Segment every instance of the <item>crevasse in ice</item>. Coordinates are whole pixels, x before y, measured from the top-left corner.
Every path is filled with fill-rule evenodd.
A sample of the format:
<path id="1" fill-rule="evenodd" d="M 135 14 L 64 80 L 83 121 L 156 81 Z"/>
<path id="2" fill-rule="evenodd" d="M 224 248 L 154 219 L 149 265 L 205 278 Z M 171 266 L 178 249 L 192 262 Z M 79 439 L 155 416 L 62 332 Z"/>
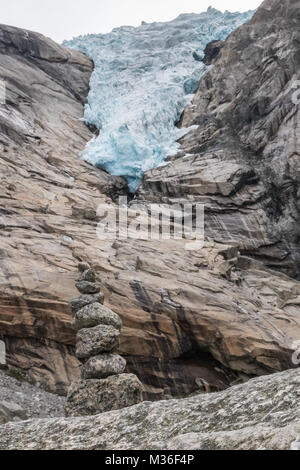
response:
<path id="1" fill-rule="evenodd" d="M 134 191 L 142 179 L 144 172 L 161 164 L 167 156 L 176 152 L 178 148 L 177 140 L 187 131 L 175 126 L 184 108 L 190 101 L 206 68 L 201 59 L 205 45 L 215 39 L 224 39 L 236 28 L 251 18 L 253 12 L 238 13 L 220 12 L 210 7 L 206 12 L 199 14 L 183 14 L 171 22 L 144 24 L 138 27 L 123 26 L 115 29 L 109 34 L 92 34 L 65 41 L 63 45 L 80 50 L 88 55 L 95 62 L 95 68 L 91 78 L 90 89 L 84 117 L 85 121 L 96 126 L 100 131 L 99 136 L 94 138 L 83 151 L 82 158 L 114 175 L 127 177 L 130 190 Z"/>

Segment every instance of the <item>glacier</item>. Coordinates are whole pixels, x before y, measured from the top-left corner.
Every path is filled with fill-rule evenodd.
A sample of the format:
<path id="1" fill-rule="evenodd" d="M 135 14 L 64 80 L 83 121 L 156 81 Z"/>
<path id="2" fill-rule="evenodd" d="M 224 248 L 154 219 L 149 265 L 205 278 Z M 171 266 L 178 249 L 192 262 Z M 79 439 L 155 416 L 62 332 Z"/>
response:
<path id="1" fill-rule="evenodd" d="M 234 30 L 252 17 L 253 11 L 241 13 L 222 12 L 210 7 L 207 11 L 199 14 L 182 14 L 171 22 L 142 23 L 140 27 L 126 26 L 120 27 L 107 34 L 91 34 L 64 41 L 63 45 L 84 52 L 93 60 L 95 66 L 90 83 L 90 91 L 84 113 L 85 122 L 96 127 L 99 131 L 99 135 L 91 140 L 82 153 L 81 158 L 113 175 L 122 176 L 127 179 L 130 191 L 134 192 L 142 179 L 144 172 L 162 164 L 167 156 L 177 152 L 179 145 L 177 141 L 189 130 L 179 129 L 176 125 L 186 105 L 191 102 L 201 77 L 207 68 L 201 61 L 204 49 L 209 42 L 216 39 L 224 40 Z"/>

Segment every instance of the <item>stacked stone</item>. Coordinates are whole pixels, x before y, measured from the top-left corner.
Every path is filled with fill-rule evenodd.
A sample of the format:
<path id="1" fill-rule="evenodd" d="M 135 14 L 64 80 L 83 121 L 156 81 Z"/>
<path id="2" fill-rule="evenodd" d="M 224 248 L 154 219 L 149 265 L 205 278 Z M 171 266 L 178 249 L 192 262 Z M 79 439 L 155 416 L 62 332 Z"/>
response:
<path id="1" fill-rule="evenodd" d="M 81 380 L 72 384 L 68 394 L 66 410 L 67 416 L 77 416 L 90 415 L 134 405 L 142 401 L 142 385 L 136 376 L 132 374 L 125 374 L 126 360 L 116 353 L 120 343 L 120 333 L 122 326 L 122 321 L 116 313 L 104 306 L 104 297 L 97 282 L 95 272 L 87 265 L 82 263 L 78 266 L 81 274 L 76 286 L 81 295 L 70 302 L 73 318 L 72 325 L 77 332 L 76 343 L 76 355 L 83 363 L 81 374 Z"/>

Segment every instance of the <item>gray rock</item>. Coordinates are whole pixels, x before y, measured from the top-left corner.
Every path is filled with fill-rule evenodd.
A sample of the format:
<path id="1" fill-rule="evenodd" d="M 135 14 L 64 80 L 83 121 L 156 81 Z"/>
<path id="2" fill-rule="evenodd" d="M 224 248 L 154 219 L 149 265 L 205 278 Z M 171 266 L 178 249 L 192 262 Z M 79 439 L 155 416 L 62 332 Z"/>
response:
<path id="1" fill-rule="evenodd" d="M 195 50 L 193 53 L 193 57 L 195 60 L 200 62 L 203 61 L 203 55 L 198 54 Z"/>
<path id="2" fill-rule="evenodd" d="M 123 373 L 126 367 L 126 360 L 120 356 L 116 354 L 101 354 L 101 355 L 90 358 L 85 364 L 82 369 L 82 379 L 101 379 L 106 378 L 113 375 L 118 375 Z"/>
<path id="3" fill-rule="evenodd" d="M 12 402 L 18 405 L 23 410 L 25 410 L 27 419 L 36 418 L 51 418 L 64 416 L 65 397 L 50 393 L 47 392 L 42 389 L 27 382 L 18 380 L 10 375 L 8 371 L 0 371 L 0 392 L 1 402 Z"/>
<path id="4" fill-rule="evenodd" d="M 0 449 L 73 450 L 180 450 L 211 449 L 254 450 L 258 449 L 275 450 L 290 450 L 300 434 L 300 415 L 299 402 L 300 368 L 280 373 L 261 377 L 218 393 L 197 395 L 189 398 L 155 402 L 145 402 L 131 407 L 94 416 L 45 420 L 35 420 L 19 423 L 10 423 L 0 427 Z M 82 414 L 86 411 L 97 413 L 97 404 L 103 409 L 103 386 L 99 385 L 102 381 L 80 382 L 70 389 L 69 398 L 68 413 Z M 104 398 L 108 401 L 115 397 L 109 388 Z M 72 395 L 80 390 L 82 394 L 81 402 Z M 106 380 L 109 387 L 117 378 L 112 377 Z"/>
<path id="5" fill-rule="evenodd" d="M 94 296 L 92 295 L 82 295 L 79 297 L 71 300 L 69 304 L 73 315 L 78 311 L 83 308 L 94 303 L 104 304 L 104 296 L 102 293 L 98 293 L 100 294 Z"/>
<path id="6" fill-rule="evenodd" d="M 296 440 L 291 444 L 291 448 L 290 449 L 292 450 L 296 450 L 300 451 L 300 436 L 298 436 Z"/>
<path id="7" fill-rule="evenodd" d="M 94 327 L 100 325 L 109 325 L 121 331 L 122 326 L 122 322 L 119 316 L 114 312 L 108 308 L 98 303 L 94 303 L 86 306 L 75 313 L 72 324 L 75 329 L 78 330 L 85 328 L 89 328 Z"/>
<path id="8" fill-rule="evenodd" d="M 98 414 L 113 410 L 117 410 L 134 405 L 142 401 L 142 385 L 136 376 L 132 374 L 122 374 L 113 376 L 100 380 L 86 380 L 73 383 L 70 388 L 67 400 L 66 411 L 66 416 L 85 416 Z"/>
<path id="9" fill-rule="evenodd" d="M 220 52 L 224 46 L 225 45 L 225 41 L 219 40 L 214 40 L 207 44 L 207 45 L 204 51 L 204 56 L 203 60 L 202 60 L 205 65 L 210 65 L 217 59 L 220 54 Z"/>
<path id="10" fill-rule="evenodd" d="M 86 359 L 92 356 L 95 356 L 101 353 L 110 352 L 116 350 L 119 346 L 119 340 L 120 332 L 116 329 L 111 326 L 105 325 L 101 325 L 96 327 L 87 329 L 81 329 L 77 334 L 76 352 L 76 356 L 80 359 Z"/>
<path id="11" fill-rule="evenodd" d="M 76 287 L 81 294 L 98 294 L 100 291 L 100 286 L 95 284 L 91 282 L 85 281 L 79 281 L 76 283 Z"/>
<path id="12" fill-rule="evenodd" d="M 97 215 L 96 210 L 92 207 L 73 206 L 72 209 L 72 216 L 75 218 L 81 219 L 85 219 L 89 221 L 93 221 L 96 219 Z"/>
<path id="13" fill-rule="evenodd" d="M 13 402 L 1 401 L 0 404 L 0 424 L 4 424 L 10 421 L 14 421 L 25 420 L 27 419 L 27 415 L 25 410 L 20 406 Z"/>
<path id="14" fill-rule="evenodd" d="M 83 273 L 83 272 L 88 270 L 89 268 L 90 270 L 90 265 L 86 262 L 81 262 L 78 264 L 78 268 L 79 272 Z"/>
<path id="15" fill-rule="evenodd" d="M 80 277 L 79 281 L 85 281 L 93 283 L 97 282 L 96 281 L 96 275 L 93 269 L 90 268 L 86 270 L 80 275 Z"/>

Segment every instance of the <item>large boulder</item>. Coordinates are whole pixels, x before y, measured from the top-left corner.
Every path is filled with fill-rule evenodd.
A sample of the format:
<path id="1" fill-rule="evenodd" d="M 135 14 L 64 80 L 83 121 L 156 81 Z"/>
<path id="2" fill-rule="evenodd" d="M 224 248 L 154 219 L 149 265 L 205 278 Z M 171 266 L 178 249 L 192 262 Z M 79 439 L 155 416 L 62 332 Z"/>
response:
<path id="1" fill-rule="evenodd" d="M 10 423 L 0 428 L 0 449 L 97 450 L 225 450 L 255 450 L 259 449 L 274 450 L 299 449 L 300 421 L 299 396 L 300 378 L 300 368 L 281 373 L 262 377 L 218 393 L 197 395 L 185 399 L 156 402 L 145 402 L 125 409 L 108 412 L 96 416 L 42 420 L 33 420 L 22 423 Z M 89 411 L 96 411 L 94 393 L 99 391 L 99 381 L 91 381 L 88 399 L 84 400 L 88 385 L 81 383 L 83 397 L 77 408 L 78 414 L 86 410 L 85 406 L 91 407 Z M 111 400 L 111 393 L 107 391 L 106 399 Z M 111 387 L 110 379 L 106 381 Z"/>
<path id="2" fill-rule="evenodd" d="M 84 380 L 73 383 L 70 387 L 67 400 L 66 411 L 66 416 L 82 416 L 93 415 L 113 410 L 117 410 L 137 404 L 143 400 L 143 388 L 141 383 L 135 375 L 131 374 L 122 374 L 113 376 L 100 380 Z"/>
<path id="3" fill-rule="evenodd" d="M 101 325 L 93 328 L 81 329 L 77 334 L 76 350 L 76 354 L 79 359 L 86 359 L 92 356 L 95 356 L 101 353 L 111 352 L 117 349 L 119 345 L 119 341 L 120 331 L 108 325 Z"/>
<path id="4" fill-rule="evenodd" d="M 122 326 L 122 322 L 119 316 L 114 312 L 108 308 L 98 303 L 93 303 L 77 311 L 73 317 L 72 326 L 77 330 L 85 328 L 89 328 L 101 325 L 109 325 L 113 327 L 118 330 L 121 330 Z"/>

